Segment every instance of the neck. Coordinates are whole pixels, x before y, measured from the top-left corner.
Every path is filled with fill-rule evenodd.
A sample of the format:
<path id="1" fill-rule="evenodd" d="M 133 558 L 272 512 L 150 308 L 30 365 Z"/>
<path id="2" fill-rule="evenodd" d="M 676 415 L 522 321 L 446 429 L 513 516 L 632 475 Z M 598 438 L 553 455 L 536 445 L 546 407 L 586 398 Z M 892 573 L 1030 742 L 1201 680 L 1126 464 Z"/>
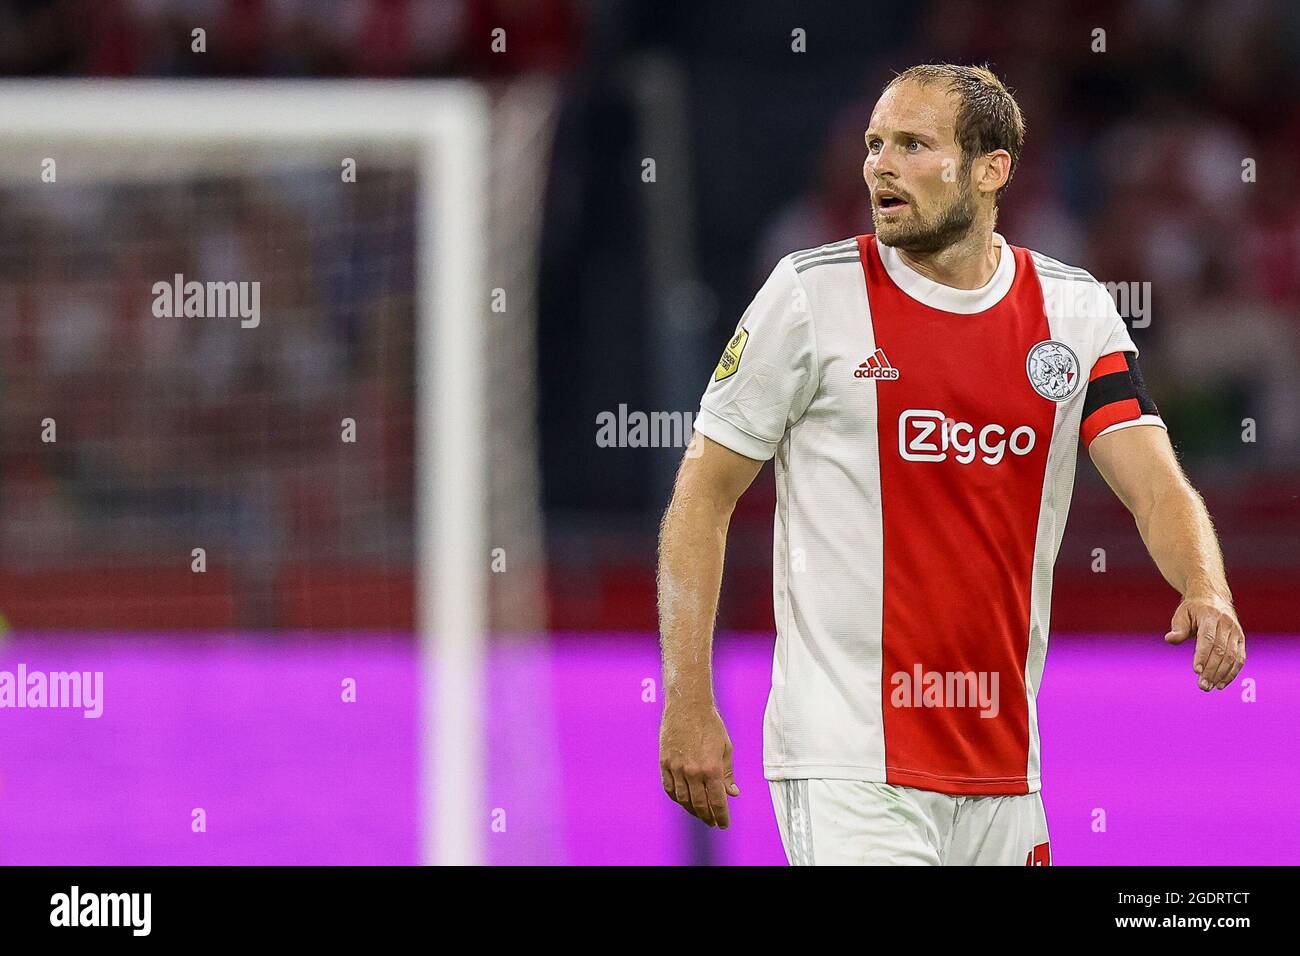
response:
<path id="1" fill-rule="evenodd" d="M 901 259 L 919 273 L 936 282 L 956 289 L 971 290 L 981 288 L 990 281 L 999 263 L 1001 243 L 995 239 L 992 228 L 984 229 L 972 228 L 964 238 L 934 253 L 915 254 L 902 249 L 898 250 Z"/>

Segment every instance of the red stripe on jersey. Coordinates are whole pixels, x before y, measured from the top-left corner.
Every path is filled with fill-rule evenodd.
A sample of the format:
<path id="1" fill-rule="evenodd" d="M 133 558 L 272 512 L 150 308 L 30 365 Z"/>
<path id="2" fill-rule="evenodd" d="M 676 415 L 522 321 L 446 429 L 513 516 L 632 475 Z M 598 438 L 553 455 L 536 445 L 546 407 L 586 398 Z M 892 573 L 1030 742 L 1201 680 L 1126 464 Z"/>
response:
<path id="1" fill-rule="evenodd" d="M 1124 352 L 1115 352 L 1103 356 L 1095 363 L 1088 380 L 1093 381 L 1102 376 L 1114 373 L 1128 373 L 1128 367 Z"/>
<path id="2" fill-rule="evenodd" d="M 1123 400 L 1102 406 L 1086 418 L 1081 424 L 1080 433 L 1083 444 L 1086 449 L 1102 430 L 1114 424 L 1139 418 L 1143 412 L 1136 398 Z"/>
<path id="3" fill-rule="evenodd" d="M 873 235 L 859 237 L 875 343 L 886 352 L 901 378 L 875 381 L 883 536 L 882 704 L 887 782 L 959 795 L 1028 793 L 1029 716 L 1024 675 L 1029 642 L 1031 583 L 1045 469 L 1055 422 L 1056 404 L 1036 393 L 1025 371 L 1030 348 L 1051 337 L 1038 279 L 1027 250 L 1010 245 L 1003 253 L 1015 255 L 1016 279 L 1002 300 L 983 313 L 959 314 L 934 309 L 904 294 L 886 273 Z M 907 704 L 906 687 L 919 666 L 922 674 L 972 674 L 989 688 L 997 675 L 996 716 L 981 716 L 982 708 Z M 994 451 L 1022 426 L 1034 435 L 1031 448 L 1020 431 L 1022 453 Z M 976 452 L 969 462 L 962 459 L 973 441 Z M 992 451 L 979 452 L 980 435 Z"/>

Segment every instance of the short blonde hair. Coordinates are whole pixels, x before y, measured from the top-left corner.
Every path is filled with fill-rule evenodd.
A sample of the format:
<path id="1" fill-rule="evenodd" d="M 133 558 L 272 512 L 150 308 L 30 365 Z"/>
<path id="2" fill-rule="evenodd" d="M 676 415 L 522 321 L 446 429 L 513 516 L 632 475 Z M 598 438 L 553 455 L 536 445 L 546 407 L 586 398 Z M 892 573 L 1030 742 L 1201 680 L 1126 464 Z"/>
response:
<path id="1" fill-rule="evenodd" d="M 956 140 L 962 151 L 964 169 L 968 170 L 976 157 L 1003 148 L 1010 154 L 1011 164 L 1007 181 L 997 192 L 994 203 L 999 202 L 1019 163 L 1025 135 L 1025 124 L 1020 108 L 1013 95 L 1002 82 L 987 66 L 964 66 L 952 64 L 925 64 L 911 67 L 895 76 L 886 86 L 885 91 L 906 80 L 913 80 L 924 84 L 941 83 L 960 97 L 954 126 Z"/>

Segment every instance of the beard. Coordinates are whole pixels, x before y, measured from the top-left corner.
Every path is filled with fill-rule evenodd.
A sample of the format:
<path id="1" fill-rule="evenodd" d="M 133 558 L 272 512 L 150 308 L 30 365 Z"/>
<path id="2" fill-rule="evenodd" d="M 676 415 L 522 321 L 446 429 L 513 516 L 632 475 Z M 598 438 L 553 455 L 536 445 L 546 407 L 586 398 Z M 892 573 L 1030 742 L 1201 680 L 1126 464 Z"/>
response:
<path id="1" fill-rule="evenodd" d="M 877 238 L 883 244 L 914 254 L 924 255 L 936 253 L 950 246 L 966 236 L 973 225 L 976 213 L 973 189 L 968 188 L 959 193 L 949 204 L 936 215 L 929 217 L 924 216 L 912 201 L 909 205 L 908 214 L 904 221 L 880 218 L 874 205 L 871 210 Z"/>

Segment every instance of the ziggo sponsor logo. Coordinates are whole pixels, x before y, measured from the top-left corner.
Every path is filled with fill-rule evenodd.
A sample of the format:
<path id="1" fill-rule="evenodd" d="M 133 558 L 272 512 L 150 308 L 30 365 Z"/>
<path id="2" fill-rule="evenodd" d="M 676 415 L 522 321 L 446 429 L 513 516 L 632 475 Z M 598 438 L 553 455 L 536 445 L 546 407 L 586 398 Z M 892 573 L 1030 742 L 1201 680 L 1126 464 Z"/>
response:
<path id="1" fill-rule="evenodd" d="M 1031 427 L 1023 425 L 1008 432 L 1007 428 L 996 423 L 985 425 L 977 431 L 973 424 L 954 420 L 941 411 L 930 409 L 907 409 L 900 413 L 898 428 L 899 452 L 903 459 L 911 461 L 942 461 L 947 459 L 951 449 L 955 460 L 968 465 L 977 458 L 990 465 L 997 465 L 1008 451 L 1017 456 L 1027 455 L 1035 446 L 1037 435 Z"/>

